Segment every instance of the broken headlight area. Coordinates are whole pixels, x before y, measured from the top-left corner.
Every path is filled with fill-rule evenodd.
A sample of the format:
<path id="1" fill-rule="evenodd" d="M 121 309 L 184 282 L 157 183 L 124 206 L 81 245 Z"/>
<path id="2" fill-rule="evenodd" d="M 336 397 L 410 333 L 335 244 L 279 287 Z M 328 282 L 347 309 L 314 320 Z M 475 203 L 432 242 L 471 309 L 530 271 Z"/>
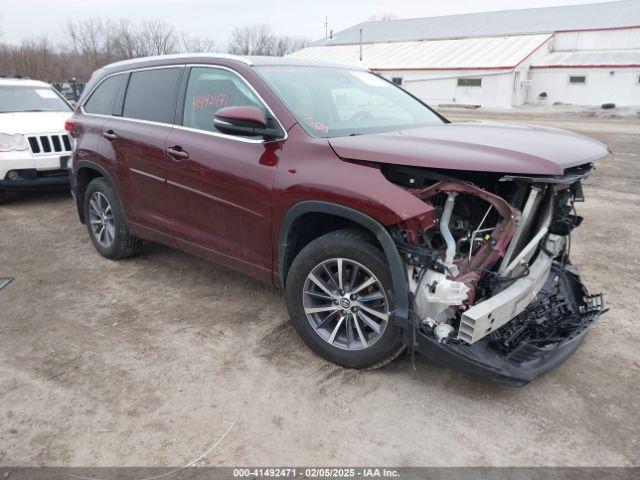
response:
<path id="1" fill-rule="evenodd" d="M 386 172 L 387 177 L 423 200 L 431 209 L 420 218 L 403 222 L 391 228 L 398 249 L 405 261 L 412 302 L 413 333 L 405 337 L 412 347 L 421 348 L 420 341 L 434 344 L 426 350 L 454 354 L 488 373 L 521 384 L 556 365 L 573 351 L 565 346 L 579 338 L 604 310 L 602 295 L 589 296 L 569 260 L 571 231 L 583 221 L 576 213 L 574 203 L 583 199 L 580 182 L 592 169 L 581 167 L 560 177 L 524 177 L 486 174 L 466 178 L 463 171 L 458 179 L 441 173 L 407 169 Z M 522 365 L 532 362 L 529 369 Z"/>

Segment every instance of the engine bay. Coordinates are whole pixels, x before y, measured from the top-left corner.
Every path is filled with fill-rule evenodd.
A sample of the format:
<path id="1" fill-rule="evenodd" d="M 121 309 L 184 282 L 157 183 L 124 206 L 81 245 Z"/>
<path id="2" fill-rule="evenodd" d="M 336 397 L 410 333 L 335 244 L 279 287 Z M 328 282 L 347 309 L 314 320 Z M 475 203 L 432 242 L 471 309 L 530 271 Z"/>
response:
<path id="1" fill-rule="evenodd" d="M 409 287 L 412 297 L 412 316 L 415 325 L 439 342 L 446 344 L 473 344 L 486 337 L 496 342 L 505 335 L 514 319 L 522 317 L 529 305 L 549 290 L 547 279 L 553 268 L 562 270 L 569 263 L 570 233 L 583 219 L 576 214 L 575 203 L 583 200 L 581 181 L 591 173 L 592 165 L 586 165 L 572 169 L 561 176 L 540 176 L 536 177 L 472 172 L 456 172 L 455 177 L 447 172 L 396 166 L 382 167 L 386 178 L 419 198 L 432 208 L 431 213 L 423 218 L 402 222 L 390 230 L 405 263 Z M 586 308 L 588 301 L 585 294 L 584 304 L 575 307 Z"/>

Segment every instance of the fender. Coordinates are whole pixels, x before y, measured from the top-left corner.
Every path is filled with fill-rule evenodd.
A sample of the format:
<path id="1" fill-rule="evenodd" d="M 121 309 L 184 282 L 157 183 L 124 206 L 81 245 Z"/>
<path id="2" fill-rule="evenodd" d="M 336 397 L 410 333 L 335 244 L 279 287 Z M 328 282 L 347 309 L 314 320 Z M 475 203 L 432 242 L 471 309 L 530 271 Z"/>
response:
<path id="1" fill-rule="evenodd" d="M 387 259 L 390 269 L 395 306 L 394 317 L 394 324 L 401 328 L 406 328 L 409 324 L 409 292 L 405 267 L 401 257 L 392 238 L 384 226 L 371 217 L 361 212 L 345 206 L 328 202 L 318 201 L 302 201 L 289 209 L 285 215 L 280 232 L 279 245 L 279 271 L 280 283 L 284 288 L 285 282 L 285 262 L 287 247 L 287 237 L 292 224 L 300 216 L 309 213 L 324 213 L 344 218 L 360 225 L 375 235 L 382 247 Z"/>
<path id="2" fill-rule="evenodd" d="M 101 174 L 101 176 L 107 179 L 116 191 L 120 197 L 117 185 L 113 180 L 110 174 L 101 166 L 89 160 L 79 160 L 73 169 L 72 182 L 71 188 L 72 188 L 79 216 L 82 223 L 85 223 L 83 208 L 83 201 L 77 191 L 77 177 L 78 171 L 84 168 L 96 171 Z"/>

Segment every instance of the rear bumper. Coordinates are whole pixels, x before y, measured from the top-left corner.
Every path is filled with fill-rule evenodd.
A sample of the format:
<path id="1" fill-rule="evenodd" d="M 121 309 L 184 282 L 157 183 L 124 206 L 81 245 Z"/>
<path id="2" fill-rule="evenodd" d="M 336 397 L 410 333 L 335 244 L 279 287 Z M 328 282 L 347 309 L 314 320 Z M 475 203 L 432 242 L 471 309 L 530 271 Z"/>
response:
<path id="1" fill-rule="evenodd" d="M 579 277 L 577 270 L 571 265 L 561 266 L 555 262 L 546 278 L 545 283 L 532 302 L 511 321 L 475 343 L 471 344 L 456 339 L 445 343 L 438 342 L 429 331 L 417 330 L 415 340 L 414 349 L 435 362 L 456 368 L 462 371 L 518 386 L 523 385 L 563 363 L 581 344 L 588 330 L 606 309 L 601 295 L 589 296 Z"/>

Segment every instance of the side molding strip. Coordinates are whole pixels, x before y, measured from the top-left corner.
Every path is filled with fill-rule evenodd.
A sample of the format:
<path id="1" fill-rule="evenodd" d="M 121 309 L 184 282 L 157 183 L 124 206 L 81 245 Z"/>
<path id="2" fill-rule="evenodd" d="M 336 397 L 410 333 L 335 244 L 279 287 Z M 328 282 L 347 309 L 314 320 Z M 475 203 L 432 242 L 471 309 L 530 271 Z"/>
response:
<path id="1" fill-rule="evenodd" d="M 193 193 L 204 197 L 216 202 L 233 208 L 254 216 L 261 219 L 263 218 L 263 215 L 255 211 L 249 209 L 237 204 L 220 198 L 193 188 L 174 182 L 170 180 L 167 180 L 167 184 Z"/>
<path id="2" fill-rule="evenodd" d="M 130 167 L 130 171 L 137 174 L 162 182 L 166 182 L 166 179 L 154 175 L 137 169 L 131 168 Z"/>

